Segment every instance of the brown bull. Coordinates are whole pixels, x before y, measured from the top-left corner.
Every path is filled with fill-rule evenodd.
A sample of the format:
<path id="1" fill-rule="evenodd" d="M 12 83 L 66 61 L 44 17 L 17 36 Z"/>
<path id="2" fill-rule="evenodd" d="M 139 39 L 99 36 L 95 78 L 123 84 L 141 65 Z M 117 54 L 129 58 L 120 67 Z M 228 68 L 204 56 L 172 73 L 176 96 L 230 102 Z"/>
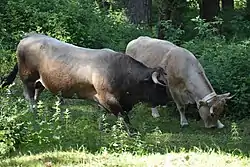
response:
<path id="1" fill-rule="evenodd" d="M 149 68 L 127 55 L 108 49 L 90 49 L 75 46 L 44 35 L 34 34 L 26 37 L 20 41 L 17 47 L 18 70 L 24 89 L 24 95 L 30 102 L 32 111 L 37 98 L 44 88 L 55 94 L 59 94 L 63 97 L 70 98 L 75 95 L 79 98 L 95 100 L 101 104 L 106 109 L 110 111 L 115 115 L 121 114 L 125 117 L 125 121 L 129 122 L 127 115 L 124 111 L 130 110 L 134 104 L 140 101 L 151 103 L 155 106 L 166 102 L 165 99 L 167 98 L 166 87 L 161 84 L 157 77 L 165 78 L 162 76 L 165 75 L 162 68 Z M 151 98 L 159 96 L 156 95 L 161 95 L 165 98 Z M 166 82 L 164 78 L 162 82 Z"/>

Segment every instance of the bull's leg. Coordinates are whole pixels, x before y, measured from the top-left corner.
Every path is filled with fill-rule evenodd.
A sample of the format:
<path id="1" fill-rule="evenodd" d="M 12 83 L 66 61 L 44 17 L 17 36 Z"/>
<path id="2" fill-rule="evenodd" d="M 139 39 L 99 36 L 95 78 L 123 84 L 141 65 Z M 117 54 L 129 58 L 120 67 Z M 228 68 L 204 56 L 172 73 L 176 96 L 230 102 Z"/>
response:
<path id="1" fill-rule="evenodd" d="M 105 108 L 109 110 L 117 117 L 119 117 L 119 114 L 121 114 L 123 118 L 125 127 L 126 127 L 128 133 L 130 134 L 130 133 L 129 129 L 128 124 L 130 125 L 131 124 L 129 120 L 129 118 L 126 112 L 124 112 L 118 101 L 113 95 L 109 93 L 104 93 L 106 94 L 100 94 L 99 96 L 99 93 L 96 97 L 101 105 Z"/>
<path id="2" fill-rule="evenodd" d="M 185 115 L 185 105 L 183 105 L 181 106 L 177 104 L 177 107 L 179 111 L 180 115 L 180 125 L 183 127 L 188 125 L 188 122 Z"/>
<path id="3" fill-rule="evenodd" d="M 30 111 L 33 112 L 34 120 L 34 127 L 35 129 L 39 129 L 39 126 L 37 125 L 35 119 L 36 121 L 37 115 L 37 110 L 36 110 L 37 108 L 35 98 L 35 83 L 33 82 L 28 82 L 26 79 L 23 83 L 23 87 L 24 89 L 23 93 L 25 98 L 29 101 Z M 36 96 L 36 100 L 38 97 L 38 93 Z"/>
<path id="4" fill-rule="evenodd" d="M 156 118 L 159 117 L 160 117 L 159 113 L 157 109 L 157 107 L 152 107 L 151 109 L 152 113 L 152 117 Z"/>
<path id="5" fill-rule="evenodd" d="M 65 105 L 65 102 L 63 98 L 64 97 L 61 97 L 57 96 L 57 101 L 58 99 L 59 103 L 63 105 L 64 103 Z"/>
<path id="6" fill-rule="evenodd" d="M 41 93 L 44 89 L 44 87 L 40 87 L 42 88 L 36 88 L 35 91 L 34 99 L 37 103 L 38 99 L 38 98 Z"/>
<path id="7" fill-rule="evenodd" d="M 180 125 L 183 127 L 188 125 L 188 122 L 185 115 L 185 103 L 184 105 L 181 101 L 181 99 L 178 94 L 174 92 L 174 91 L 170 89 L 170 94 L 171 92 L 172 97 L 174 100 L 176 104 L 178 110 L 180 114 Z"/>
<path id="8" fill-rule="evenodd" d="M 36 109 L 35 95 L 35 91 L 34 82 L 24 82 L 23 87 L 24 88 L 23 92 L 25 99 L 29 101 L 30 105 L 30 109 L 32 112 L 36 112 L 33 110 Z"/>

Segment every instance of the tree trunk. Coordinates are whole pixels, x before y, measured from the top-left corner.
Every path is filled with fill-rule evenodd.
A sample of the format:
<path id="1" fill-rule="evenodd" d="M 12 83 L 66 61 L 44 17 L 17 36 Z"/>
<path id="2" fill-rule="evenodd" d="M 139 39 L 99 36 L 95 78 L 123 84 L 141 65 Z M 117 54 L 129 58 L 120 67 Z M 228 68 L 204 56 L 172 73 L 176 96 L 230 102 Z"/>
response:
<path id="1" fill-rule="evenodd" d="M 224 21 L 224 23 L 230 22 L 232 20 L 235 13 L 233 12 L 234 8 L 234 0 L 222 0 L 222 17 Z"/>
<path id="2" fill-rule="evenodd" d="M 228 10 L 230 11 L 234 9 L 234 0 L 222 0 L 222 9 L 223 11 Z"/>
<path id="3" fill-rule="evenodd" d="M 216 15 L 217 17 L 220 9 L 219 4 L 219 0 L 201 0 L 200 5 L 200 14 L 201 18 L 206 20 L 207 21 L 211 21 L 213 20 Z"/>
<path id="4" fill-rule="evenodd" d="M 169 0 L 161 0 L 163 1 L 158 0 L 161 2 L 158 2 L 158 27 L 157 38 L 160 39 L 164 39 L 165 35 L 165 30 L 163 24 L 160 22 L 170 20 L 171 13 L 170 9 Z"/>
<path id="5" fill-rule="evenodd" d="M 126 2 L 125 0 L 125 5 L 127 8 L 127 14 L 131 22 L 135 24 L 145 23 L 146 24 L 150 24 L 151 22 L 151 16 L 152 0 L 127 0 Z"/>
<path id="6" fill-rule="evenodd" d="M 250 19 L 250 0 L 247 0 L 246 11 L 246 16 L 249 21 Z"/>
<path id="7" fill-rule="evenodd" d="M 161 21 L 164 21 L 171 20 L 174 26 L 178 27 L 181 26 L 182 22 L 183 15 L 187 4 L 186 0 L 159 0 L 157 1 L 159 5 L 158 8 L 159 17 L 158 22 L 159 20 L 158 33 L 158 38 L 160 39 L 164 39 L 165 35 L 165 31 L 164 27 L 161 23 Z"/>

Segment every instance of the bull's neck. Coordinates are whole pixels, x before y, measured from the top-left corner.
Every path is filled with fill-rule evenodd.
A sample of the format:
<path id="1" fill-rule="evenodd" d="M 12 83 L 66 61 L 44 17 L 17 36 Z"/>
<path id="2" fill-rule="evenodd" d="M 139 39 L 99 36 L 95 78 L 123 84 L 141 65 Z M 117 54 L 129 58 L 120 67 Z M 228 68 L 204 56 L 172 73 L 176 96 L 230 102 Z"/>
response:
<path id="1" fill-rule="evenodd" d="M 194 94 L 194 99 L 197 104 L 199 104 L 197 103 L 205 97 L 212 93 L 214 93 L 214 90 L 204 88 L 203 90 L 201 89 L 196 89 L 193 94 Z"/>
<path id="2" fill-rule="evenodd" d="M 216 93 L 215 92 L 211 84 L 203 72 L 204 75 L 201 75 L 201 79 L 202 78 L 199 82 L 195 82 L 194 85 L 193 93 L 195 102 L 198 104 L 198 102 L 204 98 L 205 97 L 212 93 Z"/>

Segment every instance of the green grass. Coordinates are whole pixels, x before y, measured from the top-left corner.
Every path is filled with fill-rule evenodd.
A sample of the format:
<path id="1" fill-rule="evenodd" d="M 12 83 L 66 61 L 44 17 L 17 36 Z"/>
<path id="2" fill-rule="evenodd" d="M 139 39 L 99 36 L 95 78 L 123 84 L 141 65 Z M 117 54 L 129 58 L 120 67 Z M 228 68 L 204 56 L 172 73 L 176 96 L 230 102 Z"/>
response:
<path id="1" fill-rule="evenodd" d="M 124 129 L 123 124 L 112 115 L 106 117 L 104 121 L 104 130 L 100 131 L 98 127 L 98 120 L 102 114 L 102 110 L 92 103 L 82 100 L 66 100 L 66 104 L 60 106 L 56 105 L 56 98 L 46 91 L 42 93 L 38 119 L 34 120 L 32 113 L 28 112 L 28 103 L 22 99 L 22 91 L 18 84 L 12 88 L 13 95 L 6 95 L 2 92 L 2 100 L 7 100 L 1 103 L 1 111 L 16 116 L 6 120 L 12 122 L 5 125 L 11 128 L 20 124 L 22 124 L 21 128 L 17 128 L 14 132 L 10 131 L 13 136 L 9 136 L 15 138 L 14 149 L 12 149 L 0 159 L 0 166 L 43 166 L 47 162 L 52 162 L 53 166 L 159 166 L 163 166 L 169 161 L 175 166 L 235 166 L 248 166 L 249 162 L 250 136 L 250 119 L 236 121 L 223 118 L 220 120 L 227 126 L 223 129 L 205 129 L 202 122 L 189 118 L 190 125 L 185 128 L 181 128 L 179 124 L 179 114 L 173 107 L 163 108 L 159 108 L 161 117 L 157 118 L 152 118 L 150 108 L 142 104 L 136 105 L 130 115 L 131 120 L 133 127 L 137 129 L 137 134 L 132 137 L 128 135 Z"/>
<path id="2" fill-rule="evenodd" d="M 197 149 L 195 153 L 194 151 L 175 153 L 170 153 L 163 155 L 158 154 L 142 155 L 144 156 L 136 155 L 132 155 L 131 153 L 111 154 L 105 152 L 94 154 L 88 153 L 84 151 L 80 152 L 76 151 L 62 152 L 53 152 L 34 155 L 27 155 L 3 160 L 0 164 L 1 167 L 42 167 L 51 165 L 53 167 L 90 167 L 94 166 L 97 167 L 111 167 L 118 166 L 120 167 L 131 166 L 129 167 L 136 166 L 164 167 L 177 167 L 182 166 L 189 167 L 206 167 L 210 166 L 231 167 L 245 167 L 249 166 L 250 159 L 240 156 L 233 156 L 228 154 L 211 152 L 208 153 L 204 152 L 198 152 Z"/>

